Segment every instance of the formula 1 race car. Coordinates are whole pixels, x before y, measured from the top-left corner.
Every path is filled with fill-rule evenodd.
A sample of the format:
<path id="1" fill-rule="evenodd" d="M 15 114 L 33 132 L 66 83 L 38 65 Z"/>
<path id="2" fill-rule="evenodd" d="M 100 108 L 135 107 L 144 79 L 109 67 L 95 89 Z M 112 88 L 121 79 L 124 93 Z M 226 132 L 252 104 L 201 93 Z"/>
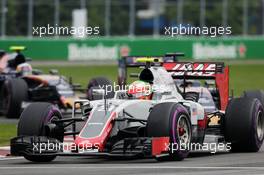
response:
<path id="1" fill-rule="evenodd" d="M 127 57 L 133 60 L 132 67 L 145 66 L 138 76 L 138 80 L 126 87 L 115 92 L 114 98 L 109 99 L 105 97 L 107 93 L 106 89 L 102 90 L 95 89 L 92 93 L 104 94 L 105 99 L 92 101 L 84 100 L 75 101 L 72 118 L 63 118 L 59 110 L 50 103 L 33 103 L 26 108 L 21 115 L 18 127 L 18 136 L 11 140 L 11 154 L 17 156 L 24 156 L 27 160 L 39 162 L 52 161 L 57 156 L 98 156 L 140 158 L 147 157 L 159 160 L 183 160 L 192 149 L 193 145 L 203 145 L 205 136 L 209 134 L 218 137 L 217 141 L 225 144 L 226 150 L 246 152 L 257 152 L 263 143 L 264 127 L 263 105 L 256 94 L 249 93 L 238 98 L 229 99 L 228 89 L 228 68 L 222 63 L 184 63 L 169 61 L 163 62 L 163 58 Z M 211 79 L 216 81 L 217 99 L 210 96 L 199 102 L 200 95 L 199 91 L 191 92 L 183 87 L 183 92 L 175 83 L 175 78 L 185 81 L 189 79 Z M 220 105 L 213 104 L 217 110 L 209 112 L 208 106 L 203 104 L 207 99 L 220 101 Z M 64 136 L 73 135 L 74 142 L 70 145 L 70 149 L 65 149 Z M 79 132 L 76 128 L 77 122 L 85 123 Z"/>
<path id="2" fill-rule="evenodd" d="M 33 102 L 49 102 L 55 105 L 62 110 L 65 111 L 72 108 L 73 102 L 80 98 L 76 95 L 75 91 L 83 92 L 89 92 L 93 89 L 101 85 L 111 84 L 111 82 L 103 77 L 99 77 L 91 80 L 88 84 L 88 89 L 82 89 L 79 84 L 73 84 L 71 78 L 68 80 L 63 76 L 59 75 L 57 70 L 50 70 L 50 74 L 44 74 L 39 70 L 32 69 L 31 65 L 26 62 L 28 59 L 20 52 L 25 49 L 25 47 L 18 46 L 10 48 L 17 53 L 7 54 L 3 51 L 0 59 L 4 59 L 6 56 L 6 64 L 5 68 L 1 70 L 0 77 L 0 112 L 4 115 L 9 118 L 18 118 L 24 108 Z M 92 100 L 97 98 L 96 97 L 87 93 L 87 98 Z"/>

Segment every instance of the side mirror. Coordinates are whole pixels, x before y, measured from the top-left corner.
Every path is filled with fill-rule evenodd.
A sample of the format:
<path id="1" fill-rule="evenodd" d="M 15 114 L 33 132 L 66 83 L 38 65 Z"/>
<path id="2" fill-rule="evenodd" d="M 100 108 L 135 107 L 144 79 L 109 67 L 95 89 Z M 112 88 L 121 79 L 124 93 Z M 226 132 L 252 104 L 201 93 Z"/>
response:
<path id="1" fill-rule="evenodd" d="M 92 107 L 91 108 L 90 103 L 88 103 L 84 104 L 81 108 L 81 112 L 83 116 L 85 116 L 89 115 L 90 111 L 91 113 Z"/>

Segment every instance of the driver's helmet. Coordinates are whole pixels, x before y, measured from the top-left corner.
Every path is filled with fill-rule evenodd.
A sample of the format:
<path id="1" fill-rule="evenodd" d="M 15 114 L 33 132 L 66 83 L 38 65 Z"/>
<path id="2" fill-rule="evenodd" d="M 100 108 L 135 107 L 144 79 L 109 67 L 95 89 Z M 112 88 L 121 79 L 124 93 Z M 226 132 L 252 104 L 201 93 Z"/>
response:
<path id="1" fill-rule="evenodd" d="M 31 75 L 32 73 L 32 68 L 30 64 L 26 63 L 21 63 L 23 64 L 19 64 L 16 69 L 17 72 L 22 74 L 23 76 L 27 75 Z"/>
<path id="2" fill-rule="evenodd" d="M 138 80 L 136 81 L 131 84 L 130 84 L 127 94 L 128 92 L 128 96 L 132 97 L 134 99 L 139 99 L 150 100 L 152 96 L 152 88 L 150 83 L 143 81 Z"/>

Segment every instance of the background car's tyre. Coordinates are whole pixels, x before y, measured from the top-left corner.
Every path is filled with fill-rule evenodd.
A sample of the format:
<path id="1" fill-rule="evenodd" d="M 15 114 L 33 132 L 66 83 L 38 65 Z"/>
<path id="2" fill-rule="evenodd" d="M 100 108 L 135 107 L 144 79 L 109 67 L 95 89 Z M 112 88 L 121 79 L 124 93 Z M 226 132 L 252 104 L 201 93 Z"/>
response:
<path id="1" fill-rule="evenodd" d="M 12 79 L 6 80 L 3 86 L 3 91 L 2 89 L 3 96 L 2 94 L 3 98 L 2 107 L 4 115 L 8 118 L 19 118 L 20 115 L 22 111 L 21 104 L 22 106 L 22 102 L 28 99 L 28 88 L 27 83 L 22 79 L 17 79 L 19 78 L 15 79 Z"/>
<path id="2" fill-rule="evenodd" d="M 87 99 L 92 100 L 98 100 L 104 98 L 100 95 L 94 95 L 92 92 L 93 89 L 100 89 L 100 87 L 104 89 L 107 88 L 108 92 L 106 96 L 108 98 L 113 98 L 114 96 L 114 90 L 113 83 L 108 79 L 104 77 L 97 77 L 92 79 L 91 79 L 88 84 L 87 87 L 87 91 L 86 93 Z"/>
<path id="3" fill-rule="evenodd" d="M 263 142 L 264 134 L 264 118 L 263 107 L 260 101 L 256 98 L 247 98 L 241 97 L 243 98 L 235 98 L 230 101 L 227 107 L 226 112 L 226 116 L 224 122 L 224 130 L 225 140 L 231 143 L 231 151 L 236 152 L 257 152 L 260 148 Z"/>
<path id="4" fill-rule="evenodd" d="M 161 157 L 156 157 L 159 161 L 166 160 L 182 160 L 189 155 L 189 148 L 192 137 L 191 121 L 190 120 L 189 114 L 185 107 L 180 104 L 171 102 L 168 102 L 155 105 L 149 115 L 147 123 L 147 137 L 161 137 L 168 136 L 170 139 L 170 148 L 174 145 L 174 150 L 170 149 L 169 154 L 169 156 Z M 186 149 L 180 149 L 179 150 L 180 146 L 185 146 Z M 178 150 L 177 148 L 178 145 Z"/>
<path id="5" fill-rule="evenodd" d="M 28 106 L 22 113 L 18 124 L 18 128 L 17 135 L 20 136 L 49 136 L 45 127 L 46 126 L 44 125 L 53 120 L 59 119 L 63 118 L 59 110 L 51 104 L 42 102 L 38 102 L 40 103 L 33 103 Z M 28 155 L 23 156 L 28 160 L 36 162 L 47 162 L 51 161 L 57 157 L 55 156 L 42 156 L 36 155 L 34 156 Z M 56 134 L 53 134 L 53 138 L 57 139 L 61 142 L 63 142 L 64 135 L 63 134 L 63 128 L 62 124 L 57 126 L 59 127 L 58 128 Z"/>
<path id="6" fill-rule="evenodd" d="M 244 93 L 244 97 L 249 98 L 257 98 L 262 104 L 264 107 L 264 91 L 260 90 L 253 90 L 249 91 L 245 91 Z"/>

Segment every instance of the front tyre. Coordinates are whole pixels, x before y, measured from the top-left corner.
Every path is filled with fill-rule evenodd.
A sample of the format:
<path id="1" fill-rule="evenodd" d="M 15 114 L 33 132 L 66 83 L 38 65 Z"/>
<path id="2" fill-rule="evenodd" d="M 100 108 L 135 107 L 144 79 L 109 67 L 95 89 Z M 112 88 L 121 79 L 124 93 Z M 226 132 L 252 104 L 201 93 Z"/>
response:
<path id="1" fill-rule="evenodd" d="M 170 148 L 168 156 L 156 157 L 156 159 L 160 161 L 165 160 L 178 160 L 178 161 L 182 160 L 188 156 L 192 134 L 191 123 L 189 113 L 183 105 L 177 103 L 167 102 L 168 103 L 163 103 L 155 105 L 149 115 L 147 123 L 147 133 L 148 137 L 170 137 Z"/>
<path id="2" fill-rule="evenodd" d="M 63 132 L 63 126 L 61 125 L 57 125 L 57 132 L 52 134 L 52 136 L 48 133 L 45 127 L 47 124 L 55 120 L 63 118 L 59 110 L 51 104 L 47 103 L 40 102 L 38 103 L 33 103 L 28 106 L 22 113 L 18 124 L 18 128 L 17 135 L 20 136 L 48 136 L 56 139 L 62 142 L 64 137 Z M 57 156 L 51 155 L 47 156 L 43 155 L 24 155 L 25 159 L 35 162 L 49 162 L 55 159 L 56 157 Z"/>

